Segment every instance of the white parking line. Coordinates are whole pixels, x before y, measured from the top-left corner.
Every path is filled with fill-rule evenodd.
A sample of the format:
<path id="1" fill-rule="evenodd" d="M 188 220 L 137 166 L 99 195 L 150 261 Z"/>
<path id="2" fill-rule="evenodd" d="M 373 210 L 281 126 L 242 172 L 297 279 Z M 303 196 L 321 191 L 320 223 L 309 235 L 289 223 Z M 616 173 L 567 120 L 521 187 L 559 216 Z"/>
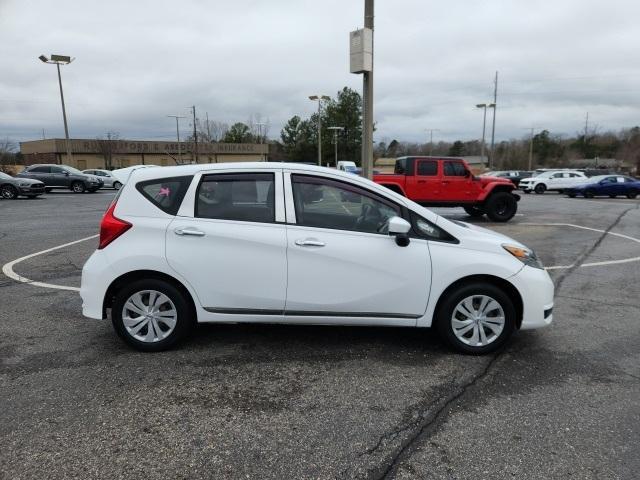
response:
<path id="1" fill-rule="evenodd" d="M 640 239 L 626 235 L 609 231 L 579 225 L 564 223 L 522 223 L 518 225 L 535 226 L 562 226 L 569 227 L 602 233 L 626 239 L 640 244 Z M 635 262 L 640 261 L 640 256 L 623 259 L 588 263 L 581 264 L 580 267 L 587 267 L 602 266 Z M 573 268 L 575 264 L 564 265 L 545 267 L 546 270 L 568 269 Z"/>
<path id="2" fill-rule="evenodd" d="M 30 254 L 12 261 L 2 266 L 2 272 L 8 277 L 16 281 L 23 283 L 27 283 L 34 286 L 61 290 L 74 291 L 78 292 L 81 290 L 77 287 L 58 285 L 34 281 L 15 273 L 12 268 L 17 264 L 25 260 L 41 255 L 57 250 L 76 244 L 89 240 L 97 238 L 100 235 L 95 235 L 54 247 L 38 252 Z"/>

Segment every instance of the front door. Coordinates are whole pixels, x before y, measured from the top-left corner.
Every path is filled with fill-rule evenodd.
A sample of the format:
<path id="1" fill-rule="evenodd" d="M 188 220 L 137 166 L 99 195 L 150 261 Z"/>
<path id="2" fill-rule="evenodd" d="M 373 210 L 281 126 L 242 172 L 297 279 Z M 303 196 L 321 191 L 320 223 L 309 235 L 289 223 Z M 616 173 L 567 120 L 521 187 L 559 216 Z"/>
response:
<path id="1" fill-rule="evenodd" d="M 425 240 L 413 239 L 407 247 L 398 246 L 394 238 L 385 233 L 386 221 L 393 216 L 402 215 L 400 206 L 376 193 L 329 177 L 301 174 L 291 174 L 287 184 L 288 287 L 285 313 L 289 316 L 323 318 L 329 323 L 333 321 L 342 322 L 359 318 L 381 318 L 393 323 L 411 325 L 425 313 L 430 286 L 431 268 L 428 245 Z"/>
<path id="2" fill-rule="evenodd" d="M 415 166 L 415 175 L 406 177 L 408 181 L 415 182 L 408 193 L 410 198 L 420 201 L 434 201 L 439 199 L 441 188 L 441 181 L 438 170 L 438 166 L 439 162 L 437 160 L 423 159 L 417 159 Z"/>
<path id="3" fill-rule="evenodd" d="M 212 313 L 258 315 L 283 315 L 286 290 L 286 229 L 284 222 L 276 223 L 276 214 L 284 216 L 284 207 L 275 198 L 282 198 L 281 173 L 272 171 L 263 173 L 219 173 L 203 176 L 198 185 L 191 216 L 177 216 L 168 227 L 166 235 L 166 256 L 170 266 L 188 280 L 194 289 L 202 306 Z M 276 182 L 280 182 L 280 187 L 276 188 Z"/>

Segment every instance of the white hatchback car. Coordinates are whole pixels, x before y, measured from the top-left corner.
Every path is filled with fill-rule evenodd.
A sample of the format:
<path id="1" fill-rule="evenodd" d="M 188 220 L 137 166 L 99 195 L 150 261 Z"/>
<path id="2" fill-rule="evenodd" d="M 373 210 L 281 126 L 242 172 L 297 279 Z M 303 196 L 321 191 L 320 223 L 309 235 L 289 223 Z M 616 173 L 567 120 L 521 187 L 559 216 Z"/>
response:
<path id="1" fill-rule="evenodd" d="M 514 240 L 494 232 L 460 222 L 452 222 L 371 181 L 337 170 L 297 164 L 263 163 L 195 165 L 135 170 L 106 212 L 101 225 L 99 246 L 83 267 L 81 292 L 84 316 L 103 320 L 109 311 L 116 331 L 127 343 L 143 351 L 164 350 L 186 335 L 195 322 L 235 323 L 239 322 L 436 327 L 448 343 L 463 353 L 487 353 L 503 345 L 515 330 L 538 328 L 552 323 L 554 285 L 532 250 Z"/>
<path id="2" fill-rule="evenodd" d="M 573 171 L 564 170 L 560 171 L 547 171 L 533 177 L 521 179 L 518 187 L 526 193 L 533 191 L 537 194 L 542 194 L 546 191 L 555 191 L 562 192 L 566 189 L 571 188 L 588 180 L 588 178 L 582 171 Z"/>

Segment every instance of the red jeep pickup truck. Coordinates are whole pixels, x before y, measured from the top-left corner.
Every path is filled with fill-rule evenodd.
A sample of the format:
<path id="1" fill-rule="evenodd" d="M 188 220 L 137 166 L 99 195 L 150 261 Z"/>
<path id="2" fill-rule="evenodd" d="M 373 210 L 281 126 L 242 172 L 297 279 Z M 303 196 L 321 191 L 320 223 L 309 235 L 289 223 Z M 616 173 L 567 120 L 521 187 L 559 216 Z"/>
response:
<path id="1" fill-rule="evenodd" d="M 372 176 L 374 181 L 424 206 L 462 207 L 470 216 L 479 217 L 485 214 L 492 220 L 498 222 L 506 222 L 516 214 L 519 196 L 513 193 L 515 186 L 512 182 L 505 178 L 473 176 L 468 165 L 463 159 L 443 157 L 401 157 L 396 160 L 394 174 L 380 174 Z"/>

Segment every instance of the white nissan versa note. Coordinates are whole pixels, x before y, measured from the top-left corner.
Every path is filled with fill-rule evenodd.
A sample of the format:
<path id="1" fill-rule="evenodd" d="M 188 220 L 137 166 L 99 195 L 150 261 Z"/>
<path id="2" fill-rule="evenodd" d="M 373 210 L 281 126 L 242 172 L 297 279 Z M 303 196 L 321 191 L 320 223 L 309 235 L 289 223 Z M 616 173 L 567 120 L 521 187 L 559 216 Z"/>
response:
<path id="1" fill-rule="evenodd" d="M 135 170 L 108 209 L 101 223 L 99 247 L 83 267 L 81 291 L 84 316 L 103 320 L 109 311 L 116 332 L 133 347 L 150 352 L 166 349 L 185 336 L 196 322 L 247 322 L 424 327 L 435 326 L 446 342 L 461 352 L 476 354 L 491 352 L 505 343 L 516 329 L 533 329 L 551 324 L 555 286 L 532 250 L 511 238 L 472 225 L 450 221 L 373 182 L 345 172 L 300 164 L 262 163 L 243 163 L 181 166 Z"/>

